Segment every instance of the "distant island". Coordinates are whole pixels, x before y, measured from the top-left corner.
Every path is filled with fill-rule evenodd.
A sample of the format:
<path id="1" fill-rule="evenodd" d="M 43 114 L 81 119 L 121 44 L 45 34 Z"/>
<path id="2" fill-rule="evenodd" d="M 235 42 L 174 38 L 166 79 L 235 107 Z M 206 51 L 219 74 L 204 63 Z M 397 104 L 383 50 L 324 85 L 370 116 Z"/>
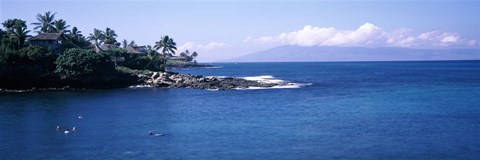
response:
<path id="1" fill-rule="evenodd" d="M 192 88 L 207 89 L 223 89 L 244 88 L 252 86 L 261 87 L 267 87 L 273 85 L 235 78 L 206 78 L 202 76 L 179 74 L 165 71 L 172 68 L 199 67 L 211 67 L 211 65 L 197 63 L 196 58 L 199 53 L 186 50 L 181 52 L 178 56 L 174 56 L 177 49 L 174 39 L 166 35 L 160 38 L 153 47 L 149 45 L 138 45 L 133 41 L 117 41 L 117 35 L 115 31 L 108 27 L 104 30 L 95 29 L 86 38 L 77 27 L 70 28 L 66 21 L 62 19 L 55 20 L 56 13 L 47 12 L 36 16 L 37 22 L 31 23 L 38 34 L 34 36 L 30 35 L 31 31 L 27 29 L 27 22 L 20 19 L 8 19 L 2 23 L 4 30 L 0 28 L 0 91 L 19 90 L 30 90 L 45 89 L 54 90 L 76 88 L 118 88 L 136 85 L 149 85 L 159 87 Z M 162 75 L 160 80 L 156 75 Z"/>
<path id="2" fill-rule="evenodd" d="M 322 46 L 309 46 L 311 47 L 302 46 L 287 45 L 253 53 L 233 59 L 225 60 L 228 62 L 308 62 L 331 61 L 420 61 L 443 60 L 480 60 L 480 49 L 458 49 L 454 48 L 448 49 L 420 49 L 404 48 L 382 47 L 375 48 L 357 47 L 344 47 Z"/>

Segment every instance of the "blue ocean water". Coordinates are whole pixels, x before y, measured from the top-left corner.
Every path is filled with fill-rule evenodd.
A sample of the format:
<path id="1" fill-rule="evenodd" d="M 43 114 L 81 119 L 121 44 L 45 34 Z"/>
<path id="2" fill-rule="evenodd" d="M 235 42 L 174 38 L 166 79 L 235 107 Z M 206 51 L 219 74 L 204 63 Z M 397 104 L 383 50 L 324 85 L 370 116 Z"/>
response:
<path id="1" fill-rule="evenodd" d="M 282 80 L 310 85 L 294 89 L 212 91 L 187 89 L 135 88 L 104 90 L 63 91 L 44 91 L 0 94 L 0 159 L 229 159 L 480 159 L 480 61 L 439 62 L 343 62 L 321 63 L 244 63 L 216 64 L 222 68 L 200 68 L 177 71 L 185 73 L 220 76 L 262 76 L 269 75 Z M 76 132 L 65 135 L 63 129 L 76 127 Z M 166 134 L 159 137 L 146 135 L 150 131 Z M 63 127 L 61 132 L 54 131 L 57 125 Z"/>

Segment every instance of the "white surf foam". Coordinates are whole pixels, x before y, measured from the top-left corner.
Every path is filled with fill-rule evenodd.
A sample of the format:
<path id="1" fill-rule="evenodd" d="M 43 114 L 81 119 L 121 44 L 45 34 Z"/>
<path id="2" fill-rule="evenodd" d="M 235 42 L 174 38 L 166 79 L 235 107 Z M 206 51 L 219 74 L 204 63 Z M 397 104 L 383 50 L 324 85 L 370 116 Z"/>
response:
<path id="1" fill-rule="evenodd" d="M 214 66 L 210 67 L 205 67 L 203 68 L 211 69 L 224 68 L 221 66 Z"/>
<path id="2" fill-rule="evenodd" d="M 260 82 L 260 83 L 277 84 L 279 84 L 272 87 L 250 87 L 245 89 L 247 89 L 251 90 L 266 89 L 283 89 L 300 88 L 305 86 L 312 85 L 312 83 L 294 83 L 279 79 L 276 79 L 274 76 L 270 75 L 261 75 L 263 76 L 258 76 L 242 77 L 243 79 Z M 246 90 L 244 89 L 238 88 L 237 90 Z"/>
<path id="3" fill-rule="evenodd" d="M 241 78 L 248 80 L 255 81 L 263 83 L 285 83 L 285 81 L 284 80 L 276 79 L 272 76 L 270 75 L 261 75 L 263 76 L 258 76 L 244 77 Z"/>
<path id="4" fill-rule="evenodd" d="M 154 86 L 149 85 L 135 85 L 133 86 L 129 86 L 129 88 L 150 88 Z"/>

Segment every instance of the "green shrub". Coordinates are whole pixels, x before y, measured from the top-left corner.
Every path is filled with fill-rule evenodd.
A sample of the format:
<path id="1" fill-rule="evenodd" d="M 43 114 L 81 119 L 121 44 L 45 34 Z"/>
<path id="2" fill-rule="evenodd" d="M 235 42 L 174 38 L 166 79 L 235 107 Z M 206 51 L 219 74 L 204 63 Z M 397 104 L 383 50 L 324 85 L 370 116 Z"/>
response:
<path id="1" fill-rule="evenodd" d="M 62 74 L 63 78 L 74 79 L 82 79 L 95 78 L 95 76 L 103 76 L 111 74 L 115 74 L 116 72 L 114 65 L 109 55 L 102 53 L 95 53 L 95 51 L 72 48 L 74 49 L 69 49 L 55 61 L 56 67 L 55 73 Z"/>
<path id="2" fill-rule="evenodd" d="M 4 75 L 13 76 L 17 75 L 26 76 L 41 76 L 51 74 L 54 72 L 55 67 L 54 63 L 56 56 L 49 52 L 47 48 L 40 46 L 29 46 L 18 51 L 20 52 L 3 53 L 0 57 L 0 62 L 2 66 L 0 70 L 0 75 Z"/>

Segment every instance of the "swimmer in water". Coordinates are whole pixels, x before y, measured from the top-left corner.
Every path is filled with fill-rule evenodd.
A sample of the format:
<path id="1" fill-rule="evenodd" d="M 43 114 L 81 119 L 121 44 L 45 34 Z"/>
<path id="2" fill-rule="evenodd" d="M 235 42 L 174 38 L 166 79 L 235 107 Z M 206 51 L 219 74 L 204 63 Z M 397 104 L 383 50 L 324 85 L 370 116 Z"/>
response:
<path id="1" fill-rule="evenodd" d="M 151 131 L 149 131 L 148 135 L 151 136 L 164 136 L 164 134 L 158 133 L 154 133 Z"/>
<path id="2" fill-rule="evenodd" d="M 82 119 L 84 118 L 80 115 L 79 114 L 78 119 Z"/>
<path id="3" fill-rule="evenodd" d="M 64 132 L 65 136 L 66 135 L 70 133 L 69 129 L 66 129 Z"/>
<path id="4" fill-rule="evenodd" d="M 76 131 L 76 127 L 73 127 L 72 130 L 72 132 L 75 132 Z"/>
<path id="5" fill-rule="evenodd" d="M 55 130 L 58 132 L 59 130 L 60 132 L 60 127 L 61 126 L 57 125 Z"/>

